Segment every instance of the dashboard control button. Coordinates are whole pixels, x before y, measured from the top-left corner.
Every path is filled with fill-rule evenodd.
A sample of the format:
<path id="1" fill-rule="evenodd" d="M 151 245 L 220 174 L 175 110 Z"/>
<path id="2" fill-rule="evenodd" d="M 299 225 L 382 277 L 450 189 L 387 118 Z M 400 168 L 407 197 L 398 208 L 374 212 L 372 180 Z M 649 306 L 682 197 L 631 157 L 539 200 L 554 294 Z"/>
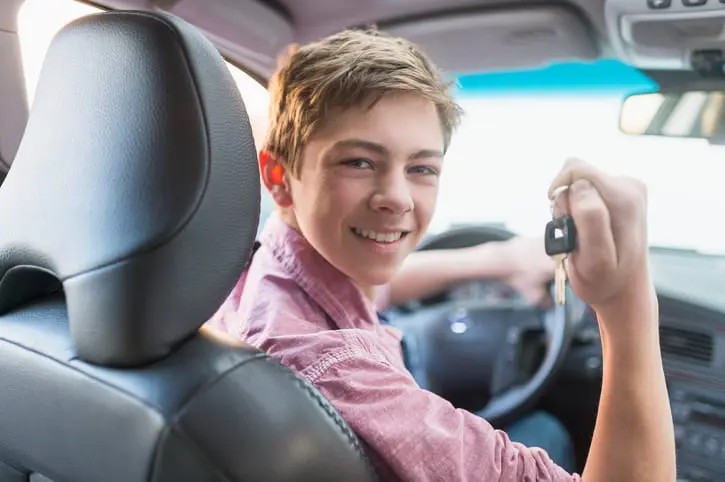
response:
<path id="1" fill-rule="evenodd" d="M 709 437 L 705 442 L 705 450 L 706 454 L 711 456 L 715 455 L 719 452 L 719 448 L 720 448 L 719 442 L 716 438 L 712 437 Z"/>
<path id="2" fill-rule="evenodd" d="M 705 5 L 707 2 L 707 0 L 682 0 L 683 5 L 687 7 L 693 7 Z"/>
<path id="3" fill-rule="evenodd" d="M 648 7 L 652 9 L 660 9 L 669 8 L 671 5 L 671 0 L 648 0 Z"/>
<path id="4" fill-rule="evenodd" d="M 602 365 L 602 362 L 599 356 L 592 356 L 587 358 L 585 364 L 587 369 L 591 371 L 595 371 L 600 369 Z"/>
<path id="5" fill-rule="evenodd" d="M 712 482 L 713 480 L 709 472 L 697 468 L 692 467 L 684 480 L 687 482 Z"/>
<path id="6" fill-rule="evenodd" d="M 687 397 L 687 392 L 681 389 L 673 389 L 671 395 L 672 400 L 679 401 L 684 401 Z"/>

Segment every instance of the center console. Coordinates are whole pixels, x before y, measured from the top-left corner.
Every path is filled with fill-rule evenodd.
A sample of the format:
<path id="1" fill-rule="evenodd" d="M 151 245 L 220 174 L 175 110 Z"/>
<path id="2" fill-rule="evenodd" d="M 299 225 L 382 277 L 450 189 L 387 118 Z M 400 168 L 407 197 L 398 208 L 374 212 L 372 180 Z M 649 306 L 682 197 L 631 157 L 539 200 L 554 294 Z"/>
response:
<path id="1" fill-rule="evenodd" d="M 725 473 L 725 387 L 717 387 L 691 381 L 673 379 L 670 375 L 669 387 L 671 406 L 675 427 L 675 435 L 677 451 L 678 481 L 711 482 L 722 481 Z"/>

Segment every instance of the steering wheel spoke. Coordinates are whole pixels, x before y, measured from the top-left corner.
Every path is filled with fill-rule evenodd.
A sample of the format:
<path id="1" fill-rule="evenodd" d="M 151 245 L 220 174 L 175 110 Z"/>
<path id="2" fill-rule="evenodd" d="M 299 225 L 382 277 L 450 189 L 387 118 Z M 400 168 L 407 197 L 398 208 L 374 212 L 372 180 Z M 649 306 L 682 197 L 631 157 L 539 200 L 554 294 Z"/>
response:
<path id="1" fill-rule="evenodd" d="M 545 312 L 540 309 L 532 307 L 521 308 L 515 309 L 515 316 L 511 317 L 509 330 L 522 335 L 524 332 L 537 331 L 541 330 L 546 332 L 547 328 L 544 317 Z M 509 334 L 509 336 L 515 336 L 510 334 Z"/>
<path id="2" fill-rule="evenodd" d="M 498 354 L 492 375 L 489 387 L 491 396 L 495 397 L 520 382 L 521 374 L 521 370 L 519 364 L 519 356 L 521 348 L 521 330 L 517 327 L 510 327 L 507 332 L 507 336 L 505 341 L 500 348 Z"/>
<path id="3" fill-rule="evenodd" d="M 490 393 L 494 398 L 522 381 L 527 375 L 520 363 L 520 355 L 525 347 L 523 339 L 528 332 L 537 331 L 546 331 L 546 324 L 543 319 L 542 314 L 533 309 L 529 310 L 517 310 L 510 316 L 505 338 L 499 347 L 490 385 Z"/>

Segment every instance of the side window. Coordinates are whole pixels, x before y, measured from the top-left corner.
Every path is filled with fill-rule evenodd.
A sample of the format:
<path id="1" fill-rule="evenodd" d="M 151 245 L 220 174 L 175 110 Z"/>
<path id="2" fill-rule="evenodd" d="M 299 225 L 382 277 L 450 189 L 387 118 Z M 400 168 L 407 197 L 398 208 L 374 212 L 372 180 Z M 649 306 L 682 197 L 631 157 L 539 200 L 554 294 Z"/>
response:
<path id="1" fill-rule="evenodd" d="M 101 11 L 100 9 L 77 0 L 25 0 L 20 7 L 18 15 L 18 30 L 28 103 L 31 104 L 34 97 L 35 89 L 45 54 L 54 36 L 63 26 L 79 17 Z"/>
<path id="2" fill-rule="evenodd" d="M 101 9 L 78 0 L 25 0 L 18 13 L 18 30 L 28 103 L 32 105 L 35 89 L 45 54 L 55 34 L 68 23 L 82 16 L 102 11 Z M 234 79 L 244 101 L 251 122 L 256 145 L 259 150 L 264 139 L 268 123 L 268 110 L 269 94 L 265 87 L 233 64 L 227 62 L 227 66 Z M 267 192 L 263 188 L 260 222 L 260 227 L 273 208 L 273 203 Z"/>
<path id="3" fill-rule="evenodd" d="M 228 63 L 229 69 L 239 89 L 249 117 L 253 132 L 257 149 L 260 149 L 264 141 L 269 123 L 268 117 L 269 95 L 268 91 L 254 79 L 233 65 Z M 274 203 L 268 191 L 262 185 L 261 189 L 260 214 L 258 234 L 263 226 L 265 221 L 274 210 Z"/>

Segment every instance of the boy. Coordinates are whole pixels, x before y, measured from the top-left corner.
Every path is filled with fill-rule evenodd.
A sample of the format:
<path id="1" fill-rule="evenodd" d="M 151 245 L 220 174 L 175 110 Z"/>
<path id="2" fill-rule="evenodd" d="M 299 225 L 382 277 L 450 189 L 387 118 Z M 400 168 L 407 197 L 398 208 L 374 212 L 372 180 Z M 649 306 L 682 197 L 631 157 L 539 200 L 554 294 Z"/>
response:
<path id="1" fill-rule="evenodd" d="M 211 323 L 261 348 L 319 388 L 361 438 L 385 480 L 582 481 L 555 464 L 542 449 L 524 447 L 474 414 L 453 408 L 447 401 L 418 387 L 403 363 L 399 331 L 379 323 L 374 305 L 377 287 L 388 283 L 426 231 L 434 211 L 444 154 L 461 113 L 433 65 L 413 44 L 374 32 L 346 31 L 297 50 L 279 70 L 272 82 L 271 128 L 260 158 L 261 177 L 279 209 L 267 222 L 251 264 Z M 674 437 L 659 349 L 656 299 L 648 272 L 645 188 L 633 180 L 612 178 L 577 160 L 567 163 L 550 187 L 571 186 L 558 200 L 558 212 L 570 212 L 578 226 L 579 246 L 570 258 L 569 272 L 573 290 L 597 311 L 604 347 L 604 375 L 602 397 L 592 446 L 583 476 L 584 481 L 674 481 Z"/>

